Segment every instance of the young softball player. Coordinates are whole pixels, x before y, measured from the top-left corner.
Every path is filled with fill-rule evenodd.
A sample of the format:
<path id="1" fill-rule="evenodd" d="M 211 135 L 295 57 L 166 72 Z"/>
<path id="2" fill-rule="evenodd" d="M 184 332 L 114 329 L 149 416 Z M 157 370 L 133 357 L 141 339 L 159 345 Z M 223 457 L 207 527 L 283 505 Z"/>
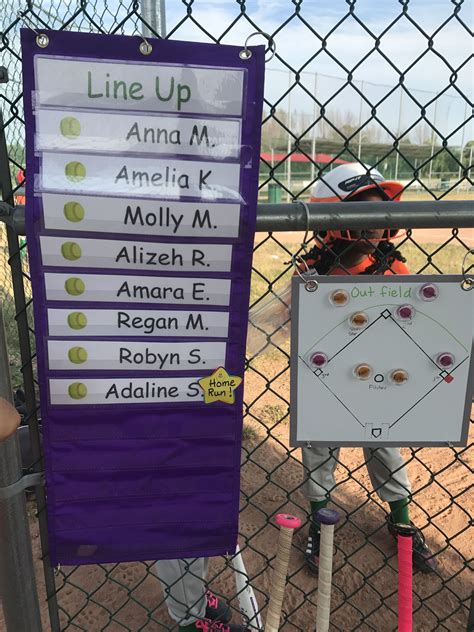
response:
<path id="1" fill-rule="evenodd" d="M 350 275 L 409 274 L 404 258 L 390 240 L 398 231 L 376 229 L 365 231 L 328 231 L 315 235 L 316 245 L 304 258 L 307 266 L 324 275 Z M 399 201 L 404 186 L 400 182 L 388 181 L 375 169 L 369 170 L 358 162 L 337 167 L 317 182 L 312 191 L 311 202 L 323 202 L 352 201 L 367 202 L 387 200 Z M 387 524 L 390 534 L 396 538 L 394 527 L 396 523 L 410 524 L 411 487 L 406 467 L 399 448 L 385 448 L 364 448 L 365 463 L 374 489 L 382 501 L 388 502 L 390 509 Z M 336 486 L 334 472 L 338 461 L 340 448 L 316 447 L 301 448 L 306 477 L 305 492 L 311 507 L 311 520 L 306 552 L 307 565 L 315 573 L 318 569 L 320 544 L 320 526 L 315 516 L 316 512 L 327 505 Z M 413 565 L 423 572 L 432 572 L 436 567 L 436 563 L 421 531 L 417 529 L 413 541 Z"/>

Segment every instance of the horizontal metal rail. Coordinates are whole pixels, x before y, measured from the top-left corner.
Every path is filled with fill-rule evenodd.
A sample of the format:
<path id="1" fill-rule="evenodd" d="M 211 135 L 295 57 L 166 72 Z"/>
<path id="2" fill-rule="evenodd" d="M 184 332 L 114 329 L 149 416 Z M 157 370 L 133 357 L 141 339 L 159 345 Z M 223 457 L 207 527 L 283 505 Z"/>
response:
<path id="1" fill-rule="evenodd" d="M 455 201 L 376 202 L 303 203 L 299 200 L 292 203 L 269 204 L 265 203 L 257 205 L 257 232 L 276 232 L 314 230 L 345 229 L 398 228 L 474 228 L 474 201 L 470 200 Z M 13 208 L 6 203 L 0 203 L 0 219 L 14 228 L 18 235 L 25 235 L 25 206 L 17 206 Z"/>
<path id="2" fill-rule="evenodd" d="M 281 231 L 303 231 L 307 228 L 311 230 L 391 228 L 467 228 L 474 227 L 474 202 L 470 200 L 454 201 L 380 202 L 364 202 L 312 203 L 305 204 L 298 201 L 292 204 L 259 204 L 257 208 L 257 232 Z M 307 205 L 308 213 L 304 209 Z"/>

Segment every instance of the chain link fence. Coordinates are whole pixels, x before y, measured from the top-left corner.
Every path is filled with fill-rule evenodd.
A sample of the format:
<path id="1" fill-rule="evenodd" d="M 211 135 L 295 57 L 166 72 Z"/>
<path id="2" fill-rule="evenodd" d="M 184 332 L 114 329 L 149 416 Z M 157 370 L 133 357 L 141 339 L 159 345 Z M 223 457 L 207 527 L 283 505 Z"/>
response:
<path id="1" fill-rule="evenodd" d="M 260 186 L 260 201 L 308 199 L 313 184 L 341 162 L 359 161 L 377 168 L 386 176 L 402 179 L 406 200 L 473 200 L 474 185 L 471 175 L 473 146 L 471 26 L 468 2 L 385 2 L 382 7 L 354 0 L 323 3 L 295 0 L 269 7 L 247 1 L 212 3 L 189 0 L 169 2 L 158 21 L 145 20 L 154 4 L 122 1 L 5 1 L 1 18 L 2 63 L 8 68 L 9 82 L 1 85 L 0 106 L 3 115 L 13 193 L 21 196 L 21 173 L 24 168 L 24 128 L 22 111 L 19 30 L 20 26 L 130 34 L 159 30 L 169 38 L 238 44 L 254 31 L 270 33 L 278 49 L 266 77 Z M 303 489 L 309 473 L 302 467 L 300 450 L 289 448 L 289 340 L 275 334 L 264 353 L 247 359 L 244 432 L 242 451 L 240 542 L 251 583 L 265 616 L 276 534 L 273 518 L 281 510 L 302 516 L 304 524 L 295 535 L 281 629 L 306 632 L 315 628 L 317 579 L 305 565 L 310 506 Z M 472 469 L 474 453 L 471 434 L 467 448 L 402 448 L 412 487 L 411 519 L 421 528 L 438 564 L 435 573 L 414 575 L 414 630 L 466 630 L 472 586 Z M 372 487 L 360 449 L 345 449 L 337 456 L 336 485 L 330 500 L 343 516 L 336 531 L 331 630 L 396 630 L 397 621 L 397 565 L 395 544 L 386 531 L 387 506 Z M 29 505 L 44 629 L 92 632 L 177 630 L 168 613 L 152 562 L 60 568 L 54 574 L 48 566 L 44 498 L 40 493 Z M 33 328 L 26 245 L 0 221 L 0 294 L 6 316 L 14 388 L 26 390 L 29 423 L 36 451 L 35 468 L 41 469 L 38 434 Z M 474 244 L 472 231 L 453 228 L 447 231 L 408 230 L 396 242 L 412 273 L 459 273 L 465 254 Z M 255 307 L 284 288 L 292 274 L 291 255 L 300 250 L 301 234 L 289 233 L 256 234 L 251 301 Z M 237 621 L 239 607 L 234 575 L 227 559 L 212 559 L 207 582 L 213 591 L 229 599 Z M 343 252 L 337 253 L 332 265 L 343 266 Z M 328 245 L 322 234 L 316 238 L 323 249 Z"/>

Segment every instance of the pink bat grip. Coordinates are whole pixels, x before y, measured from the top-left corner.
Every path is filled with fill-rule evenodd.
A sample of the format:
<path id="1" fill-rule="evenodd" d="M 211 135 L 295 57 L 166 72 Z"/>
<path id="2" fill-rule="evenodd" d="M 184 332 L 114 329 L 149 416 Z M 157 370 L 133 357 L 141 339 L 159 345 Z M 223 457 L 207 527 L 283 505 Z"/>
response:
<path id="1" fill-rule="evenodd" d="M 398 534 L 397 540 L 398 544 L 398 632 L 412 632 L 412 536 Z"/>
<path id="2" fill-rule="evenodd" d="M 281 527 L 285 527 L 291 529 L 295 529 L 301 527 L 301 520 L 293 515 L 287 514 L 277 514 L 275 520 L 276 524 Z"/>

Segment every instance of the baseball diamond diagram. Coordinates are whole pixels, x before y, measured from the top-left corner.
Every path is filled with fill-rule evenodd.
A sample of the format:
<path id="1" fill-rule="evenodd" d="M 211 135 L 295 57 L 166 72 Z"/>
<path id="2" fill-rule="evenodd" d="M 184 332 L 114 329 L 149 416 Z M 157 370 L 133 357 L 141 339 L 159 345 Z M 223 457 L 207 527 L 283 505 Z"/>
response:
<path id="1" fill-rule="evenodd" d="M 462 276 L 395 275 L 375 277 L 317 277 L 318 287 L 314 292 L 308 290 L 303 279 L 294 276 L 292 292 L 291 409 L 291 445 L 304 445 L 309 442 L 321 445 L 388 446 L 466 445 L 474 379 L 473 345 L 474 293 L 461 288 Z"/>

